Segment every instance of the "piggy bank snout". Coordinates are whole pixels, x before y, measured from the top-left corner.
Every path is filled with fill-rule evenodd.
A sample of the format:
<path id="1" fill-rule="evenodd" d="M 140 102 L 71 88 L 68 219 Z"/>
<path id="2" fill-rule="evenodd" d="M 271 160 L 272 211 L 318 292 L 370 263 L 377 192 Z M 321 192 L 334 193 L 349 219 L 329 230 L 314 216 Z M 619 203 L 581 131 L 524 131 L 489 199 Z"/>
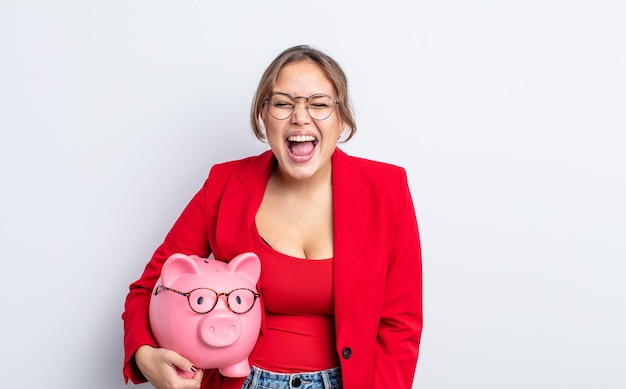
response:
<path id="1" fill-rule="evenodd" d="M 198 329 L 200 339 L 209 346 L 216 347 L 226 347 L 236 342 L 240 337 L 242 333 L 242 325 L 241 321 L 236 315 L 229 312 L 211 312 L 202 322 Z"/>

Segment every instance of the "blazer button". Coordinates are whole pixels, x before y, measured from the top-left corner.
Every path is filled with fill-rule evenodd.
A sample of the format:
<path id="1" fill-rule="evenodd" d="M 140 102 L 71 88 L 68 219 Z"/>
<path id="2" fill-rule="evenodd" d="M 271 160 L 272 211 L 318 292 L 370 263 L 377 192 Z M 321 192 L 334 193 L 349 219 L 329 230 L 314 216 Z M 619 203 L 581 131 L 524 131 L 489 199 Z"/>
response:
<path id="1" fill-rule="evenodd" d="M 352 353 L 352 352 L 351 348 L 347 347 L 344 347 L 342 351 L 342 357 L 345 359 L 349 359 L 351 357 Z"/>

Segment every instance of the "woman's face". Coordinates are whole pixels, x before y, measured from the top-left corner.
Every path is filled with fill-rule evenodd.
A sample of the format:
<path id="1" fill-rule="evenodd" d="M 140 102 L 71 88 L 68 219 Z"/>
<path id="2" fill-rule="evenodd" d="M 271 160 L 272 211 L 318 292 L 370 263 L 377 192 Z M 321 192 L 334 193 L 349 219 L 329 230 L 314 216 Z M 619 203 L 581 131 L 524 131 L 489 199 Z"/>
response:
<path id="1" fill-rule="evenodd" d="M 280 121 L 269 114 L 267 102 L 262 112 L 262 118 L 265 125 L 267 140 L 278 162 L 279 172 L 289 178 L 296 179 L 305 179 L 330 173 L 331 165 L 330 160 L 344 127 L 339 114 L 339 109 L 336 105 L 328 118 L 321 120 L 312 119 L 305 106 L 306 100 L 301 98 L 296 100 L 295 110 L 289 118 Z M 288 94 L 293 97 L 303 96 L 308 97 L 315 94 L 323 93 L 331 96 L 334 101 L 337 97 L 333 85 L 321 70 L 318 65 L 310 61 L 302 61 L 288 64 L 283 67 L 279 73 L 272 91 Z"/>

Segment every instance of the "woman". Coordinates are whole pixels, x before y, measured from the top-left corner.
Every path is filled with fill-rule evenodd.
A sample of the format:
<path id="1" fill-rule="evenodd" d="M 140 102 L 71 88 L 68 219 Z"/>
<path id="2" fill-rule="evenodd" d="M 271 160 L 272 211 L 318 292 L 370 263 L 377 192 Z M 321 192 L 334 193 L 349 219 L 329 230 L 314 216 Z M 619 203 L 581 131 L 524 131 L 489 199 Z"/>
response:
<path id="1" fill-rule="evenodd" d="M 296 46 L 281 53 L 268 68 L 261 79 L 251 110 L 251 122 L 256 136 L 272 148 L 261 155 L 213 166 L 205 184 L 187 206 L 147 266 L 142 277 L 131 285 L 123 315 L 125 331 L 125 378 L 137 383 L 149 380 L 156 388 L 228 388 L 282 387 L 368 389 L 411 388 L 415 370 L 422 326 L 421 281 L 421 253 L 416 219 L 405 171 L 399 167 L 349 156 L 336 147 L 342 136 L 348 141 L 357 130 L 348 98 L 347 80 L 340 66 L 329 56 L 307 46 Z M 216 370 L 202 371 L 194 368 L 188 360 L 170 350 L 159 349 L 150 332 L 147 315 L 150 294 L 165 259 L 177 252 L 207 256 L 211 253 L 218 259 L 228 260 L 245 251 L 258 253 L 263 269 L 258 287 L 263 297 L 264 317 L 259 339 L 249 359 L 254 369 L 246 380 L 222 377 Z M 183 379 L 176 374 L 174 367 L 195 373 L 192 379 Z"/>

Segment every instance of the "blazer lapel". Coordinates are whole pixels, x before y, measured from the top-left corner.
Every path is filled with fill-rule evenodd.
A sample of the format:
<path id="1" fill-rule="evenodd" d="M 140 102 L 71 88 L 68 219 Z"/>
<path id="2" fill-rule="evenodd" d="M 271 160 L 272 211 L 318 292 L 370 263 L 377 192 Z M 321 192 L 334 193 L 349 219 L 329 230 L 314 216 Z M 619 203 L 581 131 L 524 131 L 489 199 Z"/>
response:
<path id="1" fill-rule="evenodd" d="M 252 244 L 252 236 L 250 232 L 255 221 L 255 216 L 262 200 L 267 182 L 273 166 L 274 160 L 273 154 L 269 150 L 258 156 L 251 158 L 247 164 L 240 169 L 233 172 L 226 184 L 222 197 L 217 217 L 216 234 L 216 259 L 229 260 L 243 252 L 251 250 Z M 218 252 L 223 258 L 218 258 Z"/>
<path id="2" fill-rule="evenodd" d="M 346 315 L 352 298 L 358 291 L 354 291 L 354 285 L 356 278 L 360 271 L 361 261 L 358 259 L 367 254 L 364 251 L 365 244 L 364 239 L 370 199 L 368 186 L 362 178 L 358 170 L 349 156 L 337 148 L 332 158 L 334 234 L 334 294 L 335 314 L 337 331 L 339 334 L 344 315 Z"/>

